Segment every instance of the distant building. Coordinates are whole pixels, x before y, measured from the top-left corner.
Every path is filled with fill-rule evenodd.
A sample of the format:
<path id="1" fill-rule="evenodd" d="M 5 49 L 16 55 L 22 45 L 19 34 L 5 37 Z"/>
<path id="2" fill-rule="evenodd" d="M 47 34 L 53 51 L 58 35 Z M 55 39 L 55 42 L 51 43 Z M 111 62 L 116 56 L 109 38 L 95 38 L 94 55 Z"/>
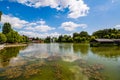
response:
<path id="1" fill-rule="evenodd" d="M 33 38 L 29 38 L 29 41 L 33 43 L 44 43 L 44 41 L 42 40 L 36 40 Z"/>
<path id="2" fill-rule="evenodd" d="M 96 46 L 105 46 L 116 45 L 120 45 L 120 39 L 95 39 L 91 41 L 90 42 L 90 46 L 93 46 L 91 47 Z"/>

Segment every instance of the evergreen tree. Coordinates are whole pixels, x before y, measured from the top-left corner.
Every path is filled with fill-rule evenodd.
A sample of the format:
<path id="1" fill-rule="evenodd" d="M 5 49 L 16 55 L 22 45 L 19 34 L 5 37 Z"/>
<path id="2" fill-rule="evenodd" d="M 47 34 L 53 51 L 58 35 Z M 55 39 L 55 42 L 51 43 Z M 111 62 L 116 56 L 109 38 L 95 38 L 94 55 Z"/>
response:
<path id="1" fill-rule="evenodd" d="M 6 34 L 10 32 L 11 30 L 12 32 L 11 24 L 9 23 L 4 23 L 2 31 L 3 34 Z"/>

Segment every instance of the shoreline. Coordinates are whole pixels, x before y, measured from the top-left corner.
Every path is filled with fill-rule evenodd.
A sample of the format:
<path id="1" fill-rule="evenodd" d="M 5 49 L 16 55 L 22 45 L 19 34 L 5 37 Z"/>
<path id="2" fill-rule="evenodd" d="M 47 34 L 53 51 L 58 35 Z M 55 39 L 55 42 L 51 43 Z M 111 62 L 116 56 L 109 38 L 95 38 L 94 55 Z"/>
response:
<path id="1" fill-rule="evenodd" d="M 1 45 L 0 46 L 0 50 L 5 49 L 3 48 L 13 47 L 26 46 L 29 44 L 3 44 Z"/>

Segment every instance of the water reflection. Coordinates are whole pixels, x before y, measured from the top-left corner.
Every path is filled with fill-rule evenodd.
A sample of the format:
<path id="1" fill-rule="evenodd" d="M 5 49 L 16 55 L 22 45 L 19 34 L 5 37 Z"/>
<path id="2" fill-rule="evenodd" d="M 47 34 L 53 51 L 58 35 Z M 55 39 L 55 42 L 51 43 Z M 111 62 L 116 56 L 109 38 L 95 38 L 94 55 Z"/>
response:
<path id="1" fill-rule="evenodd" d="M 91 51 L 95 54 L 109 58 L 116 58 L 120 56 L 120 47 L 93 47 L 92 46 Z"/>
<path id="2" fill-rule="evenodd" d="M 119 74 L 120 58 L 119 59 L 120 53 L 120 48 L 118 47 L 96 47 L 90 48 L 88 44 L 63 44 L 53 43 L 51 44 L 31 44 L 27 47 L 25 49 L 21 50 L 24 47 L 20 48 L 21 47 L 13 48 L 7 48 L 3 50 L 0 51 L 0 80 L 6 80 L 10 79 L 11 80 L 40 80 L 38 79 L 45 80 L 89 80 L 120 80 Z M 117 61 L 111 60 L 114 58 L 112 57 L 117 57 L 118 59 Z M 106 73 L 110 78 L 105 79 Z M 105 72 L 101 72 L 104 70 Z M 87 59 L 85 58 L 86 56 L 87 58 Z"/>
<path id="3" fill-rule="evenodd" d="M 4 68 L 0 73 L 0 79 L 5 80 L 49 80 L 47 79 L 52 80 L 91 80 L 89 79 L 98 80 L 104 80 L 104 76 L 102 76 L 101 71 L 103 68 L 103 66 L 98 64 L 94 65 L 87 65 L 86 63 L 82 63 L 86 61 L 83 60 L 80 60 L 80 59 L 75 62 L 66 62 L 62 60 L 60 56 L 51 56 L 45 59 L 41 60 L 40 59 L 35 61 L 27 61 L 26 64 L 21 65 L 11 66 Z"/>
<path id="4" fill-rule="evenodd" d="M 15 57 L 19 54 L 19 50 L 26 48 L 24 47 L 13 47 L 11 48 L 7 48 L 0 50 L 0 60 L 1 68 L 3 66 L 4 67 L 8 66 L 10 61 L 13 57 Z"/>
<path id="5" fill-rule="evenodd" d="M 88 44 L 73 44 L 73 49 L 75 53 L 77 53 L 86 54 L 84 55 L 88 54 L 89 46 Z"/>

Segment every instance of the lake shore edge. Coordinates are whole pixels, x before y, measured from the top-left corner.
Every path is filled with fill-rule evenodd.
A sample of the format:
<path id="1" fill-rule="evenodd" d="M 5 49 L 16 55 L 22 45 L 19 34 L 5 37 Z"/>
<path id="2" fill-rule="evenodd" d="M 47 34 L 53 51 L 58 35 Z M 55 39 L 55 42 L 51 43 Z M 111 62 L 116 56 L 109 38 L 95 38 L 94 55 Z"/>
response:
<path id="1" fill-rule="evenodd" d="M 3 48 L 13 47 L 26 46 L 29 44 L 19 43 L 21 44 L 4 44 L 0 45 L 0 50 L 5 49 Z"/>

